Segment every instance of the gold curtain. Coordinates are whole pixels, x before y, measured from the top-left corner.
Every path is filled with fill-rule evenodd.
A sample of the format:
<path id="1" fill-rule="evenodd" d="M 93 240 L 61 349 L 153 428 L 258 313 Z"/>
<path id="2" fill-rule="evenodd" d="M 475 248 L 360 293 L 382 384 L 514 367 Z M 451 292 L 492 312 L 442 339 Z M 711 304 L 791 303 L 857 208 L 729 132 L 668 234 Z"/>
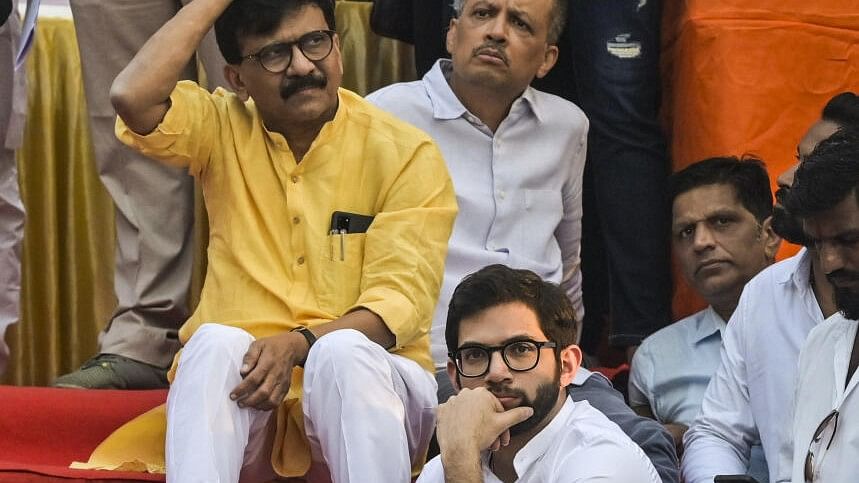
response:
<path id="1" fill-rule="evenodd" d="M 1 383 L 20 385 L 48 385 L 57 375 L 73 370 L 97 351 L 97 335 L 110 316 L 116 302 L 113 292 L 114 208 L 96 173 L 83 90 L 79 55 L 72 20 L 57 18 L 41 18 L 38 23 L 36 40 L 27 63 L 29 115 L 23 145 L 18 154 L 19 179 L 22 197 L 27 214 L 22 261 L 21 321 L 7 330 L 6 339 L 13 355 Z M 369 29 L 369 13 L 372 4 L 367 2 L 337 1 L 336 22 L 340 33 L 344 64 L 344 87 L 365 94 L 390 83 L 415 79 L 412 46 L 374 35 Z M 206 234 L 205 215 L 198 205 L 196 229 L 198 254 L 191 290 L 194 304 L 201 285 Z"/>

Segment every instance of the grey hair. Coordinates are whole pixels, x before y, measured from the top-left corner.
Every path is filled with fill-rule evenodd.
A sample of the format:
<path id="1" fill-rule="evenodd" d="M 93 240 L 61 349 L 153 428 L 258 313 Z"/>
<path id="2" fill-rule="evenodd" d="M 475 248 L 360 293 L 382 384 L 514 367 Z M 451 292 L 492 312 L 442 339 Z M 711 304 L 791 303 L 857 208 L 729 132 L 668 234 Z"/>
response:
<path id="1" fill-rule="evenodd" d="M 564 29 L 566 24 L 567 10 L 567 0 L 553 0 L 553 11 L 550 13 L 551 17 L 547 38 L 548 44 L 557 44 Z M 451 0 L 451 6 L 455 12 L 456 18 L 460 17 L 462 13 L 467 0 Z"/>

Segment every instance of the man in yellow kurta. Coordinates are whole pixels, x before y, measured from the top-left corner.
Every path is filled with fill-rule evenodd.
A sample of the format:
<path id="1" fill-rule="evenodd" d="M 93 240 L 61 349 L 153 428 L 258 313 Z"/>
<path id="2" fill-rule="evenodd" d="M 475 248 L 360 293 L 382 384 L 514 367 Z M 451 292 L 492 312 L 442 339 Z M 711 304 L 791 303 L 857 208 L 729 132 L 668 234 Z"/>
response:
<path id="1" fill-rule="evenodd" d="M 115 81 L 110 96 L 120 118 L 116 130 L 120 140 L 150 157 L 187 169 L 201 181 L 209 216 L 208 270 L 199 306 L 179 332 L 184 347 L 171 372 L 173 380 L 167 401 L 167 481 L 242 481 L 318 473 L 338 482 L 408 482 L 412 468 L 420 465 L 434 424 L 435 386 L 427 336 L 443 270 L 446 245 L 457 209 L 453 189 L 441 155 L 429 136 L 375 108 L 355 94 L 339 88 L 343 73 L 332 0 L 193 0 L 151 38 Z M 175 80 L 213 22 L 221 51 L 228 63 L 224 73 L 236 94 L 217 89 L 212 95 L 192 82 Z"/>

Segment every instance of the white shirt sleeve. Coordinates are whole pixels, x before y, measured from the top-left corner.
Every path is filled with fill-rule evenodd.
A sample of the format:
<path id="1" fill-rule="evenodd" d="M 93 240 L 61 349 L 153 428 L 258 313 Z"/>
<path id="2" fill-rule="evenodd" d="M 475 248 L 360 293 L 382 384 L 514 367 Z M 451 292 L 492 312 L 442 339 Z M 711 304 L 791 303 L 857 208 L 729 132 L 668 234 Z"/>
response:
<path id="1" fill-rule="evenodd" d="M 564 185 L 563 192 L 563 217 L 557 228 L 555 233 L 561 252 L 563 273 L 560 285 L 565 291 L 572 304 L 578 319 L 583 321 L 584 309 L 582 298 L 582 278 L 580 266 L 582 227 L 582 183 L 587 147 L 587 140 L 588 126 L 585 118 L 577 149 L 570 158 L 571 165 L 570 178 Z"/>
<path id="2" fill-rule="evenodd" d="M 445 479 L 444 472 L 440 456 L 436 456 L 424 465 L 422 471 L 415 483 L 444 483 Z"/>
<path id="3" fill-rule="evenodd" d="M 748 468 L 751 446 L 759 439 L 750 404 L 747 382 L 748 376 L 744 354 L 746 350 L 744 335 L 745 326 L 755 321 L 746 320 L 745 314 L 746 310 L 745 297 L 741 297 L 739 304 L 727 326 L 724 337 L 719 368 L 711 379 L 704 396 L 700 413 L 684 436 L 684 453 L 681 466 L 682 476 L 687 483 L 712 482 L 716 474 L 745 474 Z"/>

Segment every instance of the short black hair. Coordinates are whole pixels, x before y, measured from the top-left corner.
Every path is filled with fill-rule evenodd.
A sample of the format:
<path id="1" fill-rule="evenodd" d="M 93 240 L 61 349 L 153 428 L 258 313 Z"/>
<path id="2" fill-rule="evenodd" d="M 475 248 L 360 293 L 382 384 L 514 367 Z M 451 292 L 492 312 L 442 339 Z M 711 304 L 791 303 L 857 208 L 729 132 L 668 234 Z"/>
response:
<path id="1" fill-rule="evenodd" d="M 859 96 L 851 92 L 844 92 L 835 96 L 827 103 L 822 112 L 821 119 L 833 122 L 841 126 L 850 126 L 859 127 Z"/>
<path id="2" fill-rule="evenodd" d="M 793 185 L 784 200 L 785 207 L 790 213 L 800 219 L 804 219 L 819 213 L 833 208 L 852 193 L 859 199 L 859 146 L 859 127 L 842 127 L 828 138 L 819 142 L 796 171 Z"/>
<path id="3" fill-rule="evenodd" d="M 704 186 L 719 184 L 724 184 L 733 187 L 735 195 L 745 209 L 752 213 L 758 222 L 762 223 L 766 219 L 772 215 L 773 201 L 769 177 L 764 164 L 760 159 L 748 156 L 743 158 L 731 157 L 714 157 L 697 162 L 674 174 L 669 178 L 668 185 L 669 200 L 672 207 L 676 197 L 693 189 Z"/>
<path id="4" fill-rule="evenodd" d="M 225 10 L 215 22 L 215 35 L 221 53 L 228 64 L 238 65 L 242 60 L 241 39 L 251 35 L 265 35 L 270 34 L 278 28 L 285 16 L 298 10 L 307 5 L 315 5 L 321 10 L 329 30 L 335 30 L 335 0 L 234 0 Z"/>
<path id="5" fill-rule="evenodd" d="M 490 308 L 507 303 L 519 302 L 533 310 L 538 319 L 541 329 L 550 341 L 555 342 L 559 350 L 574 344 L 579 322 L 576 318 L 574 309 L 567 295 L 558 285 L 545 281 L 532 271 L 521 269 L 514 269 L 495 263 L 465 277 L 454 291 L 449 305 L 445 333 L 447 347 L 450 354 L 458 349 L 460 324 L 462 320 L 476 315 Z"/>

